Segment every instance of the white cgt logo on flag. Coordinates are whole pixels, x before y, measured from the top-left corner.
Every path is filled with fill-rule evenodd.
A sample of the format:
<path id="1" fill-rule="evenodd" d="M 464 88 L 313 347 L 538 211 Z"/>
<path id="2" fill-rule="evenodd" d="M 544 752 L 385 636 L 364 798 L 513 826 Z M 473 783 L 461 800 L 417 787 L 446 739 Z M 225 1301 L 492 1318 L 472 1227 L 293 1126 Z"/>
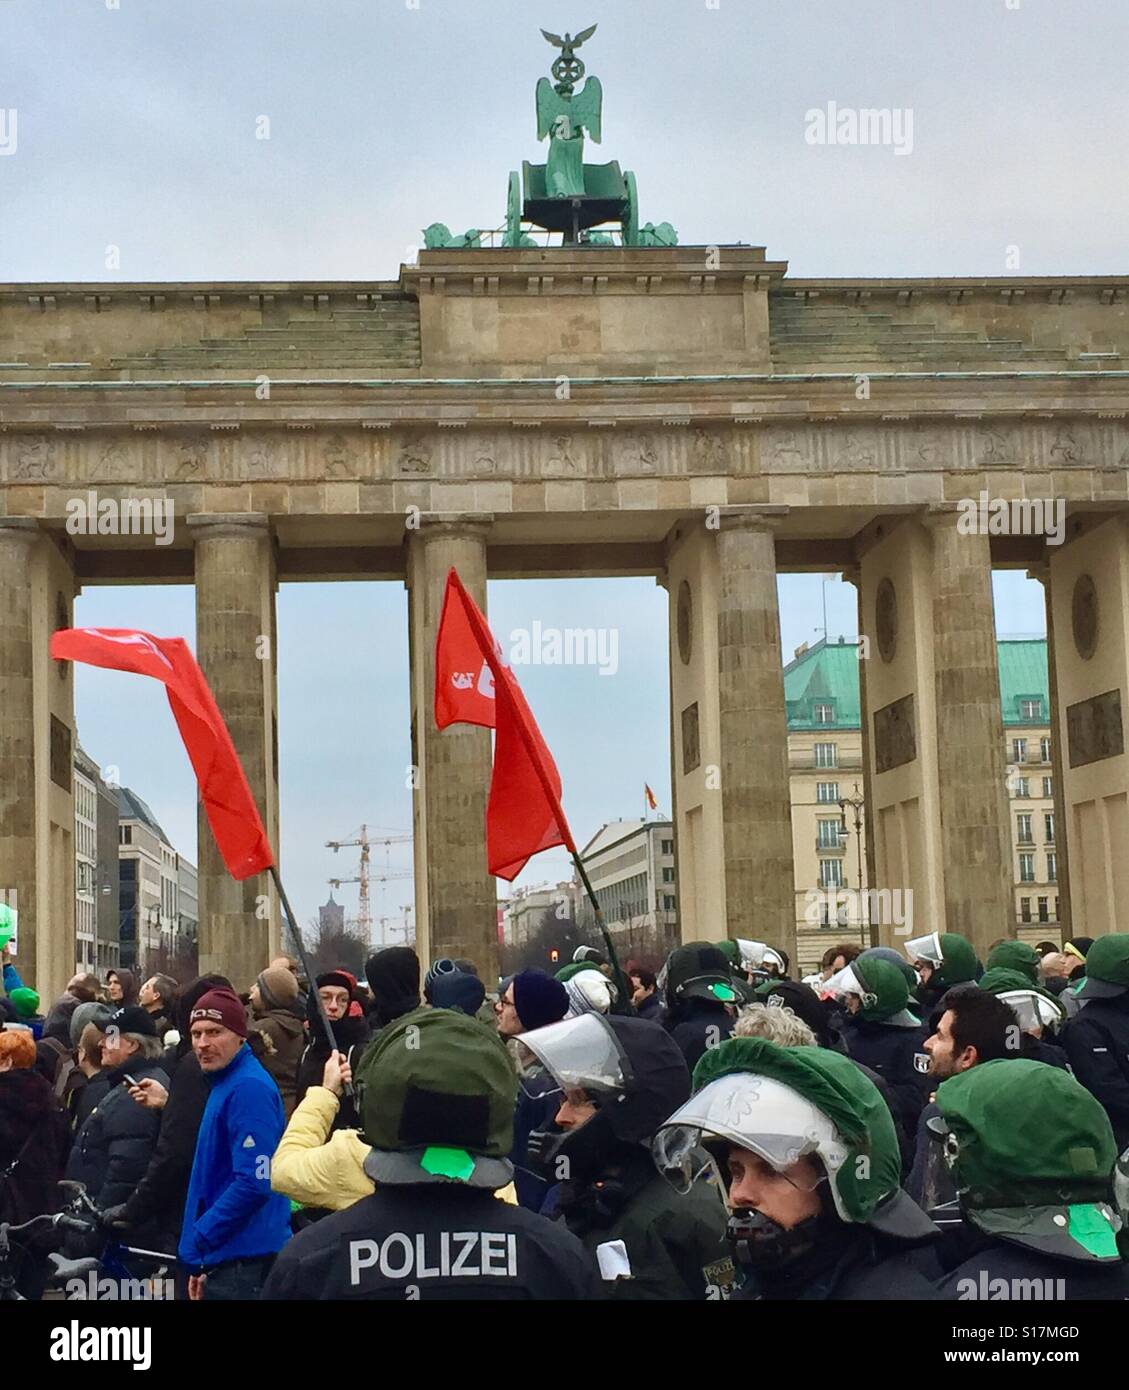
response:
<path id="1" fill-rule="evenodd" d="M 96 629 L 89 629 L 90 635 L 96 636 L 106 641 L 126 645 L 140 646 L 158 658 L 168 669 L 173 670 L 172 664 L 166 656 L 146 634 L 136 633 L 125 635 L 117 635 Z"/>

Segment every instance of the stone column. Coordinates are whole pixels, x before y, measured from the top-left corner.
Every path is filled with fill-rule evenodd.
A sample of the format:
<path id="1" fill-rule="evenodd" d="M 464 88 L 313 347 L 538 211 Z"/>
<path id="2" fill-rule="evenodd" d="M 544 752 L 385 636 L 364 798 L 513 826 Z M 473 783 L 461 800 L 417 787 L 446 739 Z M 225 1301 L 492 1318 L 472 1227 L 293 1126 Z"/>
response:
<path id="1" fill-rule="evenodd" d="M 774 534 L 786 508 L 723 508 L 716 540 L 719 578 L 717 617 L 718 696 L 727 935 L 781 944 L 795 959 L 795 895 L 786 713 L 781 658 Z"/>
<path id="2" fill-rule="evenodd" d="M 491 516 L 424 517 L 416 530 L 409 532 L 407 566 L 410 641 L 416 919 L 416 947 L 425 969 L 432 958 L 464 957 L 475 961 L 482 979 L 489 983 L 498 975 L 497 884 L 486 868 L 485 817 L 492 765 L 490 730 L 457 724 L 439 732 L 434 719 L 435 645 L 448 572 L 454 566 L 471 597 L 486 611 L 487 540 Z"/>
<path id="3" fill-rule="evenodd" d="M 863 860 L 865 867 L 865 882 L 856 885 L 860 894 L 858 915 L 860 942 L 866 946 L 879 944 L 877 926 L 872 922 L 868 909 L 868 899 L 862 896 L 876 885 L 876 869 L 874 815 L 874 790 L 873 786 L 870 725 L 867 712 L 870 707 L 867 692 L 867 670 L 870 658 L 869 645 L 874 638 L 865 632 L 865 621 L 861 565 L 854 564 L 842 572 L 843 580 L 854 585 L 857 592 L 858 664 L 863 808 Z M 853 822 L 848 820 L 848 828 L 853 830 Z"/>
<path id="4" fill-rule="evenodd" d="M 1069 849 L 1070 829 L 1066 806 L 1063 752 L 1059 731 L 1061 720 L 1053 605 L 1050 582 L 1050 566 L 1045 562 L 1027 571 L 1029 577 L 1043 584 L 1045 599 L 1049 703 L 1048 720 L 1051 731 L 1051 755 L 1058 899 L 1057 927 L 1063 941 L 1073 936 L 1069 866 Z"/>
<path id="5" fill-rule="evenodd" d="M 1049 597 L 1055 645 L 1052 751 L 1058 754 L 1054 765 L 1057 839 L 1070 842 L 1070 926 L 1073 934 L 1095 937 L 1125 930 L 1125 904 L 1129 897 L 1129 756 L 1125 743 L 1129 713 L 1129 512 L 1124 510 L 1092 525 L 1072 520 L 1068 544 L 1047 548 L 1051 579 Z"/>
<path id="6" fill-rule="evenodd" d="M 14 902 L 19 914 L 18 968 L 27 983 L 32 983 L 25 964 L 34 963 L 37 917 L 36 824 L 37 798 L 32 603 L 32 555 L 40 534 L 35 520 L 21 518 L 0 518 L 0 751 L 0 901 Z"/>
<path id="7" fill-rule="evenodd" d="M 276 856 L 278 852 L 278 787 L 275 592 L 277 586 L 273 542 L 266 516 L 250 514 L 245 516 L 194 515 L 187 519 L 194 538 L 197 623 L 197 657 L 227 725 Z M 217 971 L 228 976 L 237 990 L 246 990 L 280 948 L 294 954 L 288 932 L 282 932 L 281 911 L 267 873 L 236 882 L 226 870 L 201 805 L 198 821 L 199 862 L 199 963 L 201 972 Z"/>
<path id="8" fill-rule="evenodd" d="M 71 663 L 57 663 L 49 657 L 49 639 L 54 630 L 72 625 L 74 574 L 63 551 L 29 518 L 0 518 L 0 899 L 16 907 L 19 915 L 16 965 L 26 985 L 35 987 L 46 1000 L 61 992 L 75 965 L 74 931 L 73 680 Z"/>
<path id="9" fill-rule="evenodd" d="M 1011 930 L 1014 917 L 1011 847 L 1005 783 L 1006 767 L 991 579 L 991 561 L 988 535 L 958 533 L 956 508 L 930 506 L 924 519 L 932 535 L 932 616 L 936 733 L 946 929 L 969 937 L 983 959 L 992 941 Z"/>

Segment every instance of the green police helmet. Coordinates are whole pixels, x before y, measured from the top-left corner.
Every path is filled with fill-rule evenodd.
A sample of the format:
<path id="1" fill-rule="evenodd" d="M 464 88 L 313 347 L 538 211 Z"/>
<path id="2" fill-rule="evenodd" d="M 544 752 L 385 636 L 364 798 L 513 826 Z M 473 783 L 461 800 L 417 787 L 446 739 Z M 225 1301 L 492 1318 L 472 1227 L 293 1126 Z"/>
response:
<path id="1" fill-rule="evenodd" d="M 497 1032 L 482 1023 L 454 1010 L 420 1008 L 400 1017 L 380 1033 L 363 1057 L 357 1072 L 362 1129 L 373 1150 L 364 1163 L 366 1173 L 377 1183 L 396 1184 L 456 1181 L 475 1187 L 495 1189 L 510 1183 L 513 1169 L 506 1157 L 513 1145 L 513 1118 L 518 1082 L 514 1065 Z"/>
<path id="2" fill-rule="evenodd" d="M 1113 1181 L 1117 1150 L 1110 1122 L 1102 1105 L 1065 1070 L 1025 1058 L 989 1060 L 942 1082 L 936 1091 L 945 1155 L 965 1217 L 985 1231 L 1045 1253 L 1083 1261 L 1112 1261 L 1118 1259 L 1116 1236 L 1121 1224 L 1113 1204 Z"/>
<path id="3" fill-rule="evenodd" d="M 762 1038 L 732 1038 L 707 1051 L 694 1070 L 695 1094 L 658 1129 L 651 1150 L 658 1169 L 679 1187 L 695 1177 L 695 1152 L 702 1145 L 712 1152 L 735 1145 L 755 1153 L 776 1170 L 781 1172 L 806 1155 L 814 1156 L 826 1175 L 835 1211 L 843 1222 L 869 1225 L 904 1239 L 920 1239 L 937 1234 L 934 1226 L 900 1189 L 900 1159 L 896 1131 L 888 1108 L 871 1080 L 845 1055 L 816 1047 L 782 1048 Z"/>

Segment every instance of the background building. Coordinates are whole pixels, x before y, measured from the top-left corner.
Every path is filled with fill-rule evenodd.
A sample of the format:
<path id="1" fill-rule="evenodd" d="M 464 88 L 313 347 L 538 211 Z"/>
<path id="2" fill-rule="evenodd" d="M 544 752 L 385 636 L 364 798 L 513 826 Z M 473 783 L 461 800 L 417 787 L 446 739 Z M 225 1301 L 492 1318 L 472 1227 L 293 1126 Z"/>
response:
<path id="1" fill-rule="evenodd" d="M 856 796 L 863 783 L 858 643 L 841 638 L 800 647 L 784 670 L 787 713 L 794 855 L 798 965 L 803 972 L 813 966 L 834 938 L 868 940 L 868 889 L 893 891 L 901 885 L 867 883 L 865 831 L 855 834 L 853 812 L 840 810 L 839 801 Z M 1044 639 L 1006 639 L 997 642 L 1012 840 L 1016 930 L 1024 940 L 1058 939 L 1058 904 L 1046 643 Z M 1001 921 L 999 936 L 1009 935 L 1012 925 Z M 934 925 L 918 921 L 913 930 L 927 931 Z"/>
<path id="2" fill-rule="evenodd" d="M 75 831 L 74 970 L 102 973 L 118 963 L 119 897 L 118 868 L 118 806 L 116 794 L 101 778 L 98 766 L 80 746 L 76 746 L 73 768 Z"/>
<path id="3" fill-rule="evenodd" d="M 122 967 L 142 972 L 157 968 L 179 975 L 188 972 L 198 936 L 198 892 L 196 867 L 173 847 L 147 804 L 129 788 L 121 788 L 119 798 L 120 959 Z"/>
<path id="4" fill-rule="evenodd" d="M 605 823 L 579 854 L 602 910 L 606 925 L 622 961 L 661 959 L 679 942 L 673 822 L 666 819 L 650 821 L 635 819 Z M 585 896 L 578 901 L 578 923 L 583 940 L 595 943 L 598 939 L 592 910 Z"/>

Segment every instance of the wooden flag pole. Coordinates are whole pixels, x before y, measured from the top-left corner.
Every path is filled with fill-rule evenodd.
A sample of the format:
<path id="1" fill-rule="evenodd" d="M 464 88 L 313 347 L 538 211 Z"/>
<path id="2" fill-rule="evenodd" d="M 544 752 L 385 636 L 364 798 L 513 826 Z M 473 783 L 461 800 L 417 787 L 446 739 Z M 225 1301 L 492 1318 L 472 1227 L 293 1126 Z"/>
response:
<path id="1" fill-rule="evenodd" d="M 332 1026 L 320 997 L 312 970 L 306 952 L 303 940 L 276 866 L 271 864 L 269 872 L 277 890 L 301 965 L 315 998 L 318 1012 L 331 1050 L 336 1054 L 339 1050 Z M 344 1085 L 345 1093 L 352 1099 L 355 1094 L 351 1083 L 347 1081 Z"/>

